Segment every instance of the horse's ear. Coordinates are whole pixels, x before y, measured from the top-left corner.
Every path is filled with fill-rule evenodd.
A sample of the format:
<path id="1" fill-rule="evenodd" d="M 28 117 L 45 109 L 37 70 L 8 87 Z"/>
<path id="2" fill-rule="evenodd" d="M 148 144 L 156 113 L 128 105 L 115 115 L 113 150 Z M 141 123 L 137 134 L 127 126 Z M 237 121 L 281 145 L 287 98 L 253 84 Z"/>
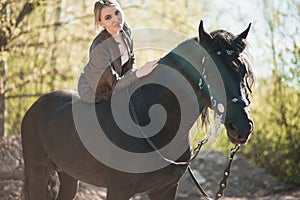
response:
<path id="1" fill-rule="evenodd" d="M 245 40 L 246 39 L 250 29 L 251 25 L 251 24 L 250 22 L 247 28 L 247 29 L 237 36 L 237 37 L 234 41 L 234 46 L 236 47 L 236 51 L 238 52 L 242 52 L 245 48 L 246 46 L 246 42 L 242 40 Z"/>
<path id="2" fill-rule="evenodd" d="M 251 26 L 251 23 L 249 23 L 249 25 L 246 30 L 242 32 L 242 33 L 238 35 L 237 40 L 239 40 L 246 39 Z"/>
<path id="3" fill-rule="evenodd" d="M 198 32 L 199 36 L 198 38 L 199 42 L 201 45 L 205 45 L 209 44 L 212 38 L 210 34 L 204 30 L 203 24 L 203 20 L 201 20 L 199 25 Z"/>

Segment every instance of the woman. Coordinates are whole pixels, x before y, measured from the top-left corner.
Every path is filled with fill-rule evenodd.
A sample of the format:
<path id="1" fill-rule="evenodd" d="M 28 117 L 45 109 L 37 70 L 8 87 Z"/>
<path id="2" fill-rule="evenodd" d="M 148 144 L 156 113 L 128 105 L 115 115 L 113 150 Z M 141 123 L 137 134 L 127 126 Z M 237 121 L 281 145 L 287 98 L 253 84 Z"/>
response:
<path id="1" fill-rule="evenodd" d="M 127 87 L 138 79 L 150 73 L 157 65 L 158 60 L 150 61 L 145 64 L 137 70 L 133 70 L 134 59 L 133 44 L 131 36 L 131 31 L 128 25 L 124 21 L 124 14 L 117 1 L 113 0 L 100 0 L 95 3 L 94 10 L 94 14 L 96 26 L 102 27 L 103 29 L 95 38 L 90 48 L 89 62 L 84 68 L 78 82 L 78 93 L 83 100 L 90 103 L 103 101 L 110 98 L 114 90 L 118 90 Z"/>

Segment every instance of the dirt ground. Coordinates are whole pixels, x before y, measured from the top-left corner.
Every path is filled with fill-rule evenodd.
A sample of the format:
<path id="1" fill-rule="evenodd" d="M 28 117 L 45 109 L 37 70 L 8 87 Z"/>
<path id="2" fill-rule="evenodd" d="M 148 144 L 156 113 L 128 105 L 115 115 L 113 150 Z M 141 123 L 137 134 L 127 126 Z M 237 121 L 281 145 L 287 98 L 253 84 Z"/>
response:
<path id="1" fill-rule="evenodd" d="M 269 175 L 262 169 L 253 167 L 245 158 L 237 154 L 232 164 L 231 175 L 228 180 L 228 185 L 224 194 L 223 200 L 296 200 L 300 200 L 300 186 L 290 185 L 278 181 Z M 21 142 L 19 136 L 13 136 L 0 139 L 0 200 L 17 200 L 22 199 L 21 197 L 23 182 L 23 166 Z M 221 153 L 217 152 L 209 152 L 211 153 L 199 155 L 197 159 L 191 165 L 198 179 L 209 195 L 213 197 L 216 192 L 224 170 L 228 162 L 228 158 Z M 176 200 L 195 200 L 204 199 L 192 182 L 190 176 L 186 173 L 181 180 Z M 105 200 L 105 189 L 93 186 L 80 182 L 76 200 Z M 149 200 L 145 195 L 137 195 L 131 200 Z"/>

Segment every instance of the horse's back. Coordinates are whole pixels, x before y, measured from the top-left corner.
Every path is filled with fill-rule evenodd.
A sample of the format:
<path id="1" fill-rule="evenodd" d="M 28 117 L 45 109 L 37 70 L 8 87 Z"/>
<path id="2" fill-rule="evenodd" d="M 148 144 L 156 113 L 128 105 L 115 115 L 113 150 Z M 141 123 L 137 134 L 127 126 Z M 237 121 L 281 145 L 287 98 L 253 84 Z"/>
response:
<path id="1" fill-rule="evenodd" d="M 25 114 L 21 125 L 21 131 L 22 139 L 24 140 L 25 135 L 32 134 L 33 128 L 36 131 L 40 130 L 41 128 L 45 126 L 51 116 L 60 109 L 67 104 L 71 102 L 72 102 L 72 98 L 77 99 L 78 99 L 78 94 L 77 96 L 75 92 L 69 91 L 59 90 L 44 95 L 42 96 L 35 102 L 33 104 L 28 110 Z M 38 138 L 38 135 L 35 135 L 34 138 Z"/>
<path id="2" fill-rule="evenodd" d="M 58 90 L 53 92 L 42 95 L 29 109 L 26 113 L 23 119 L 23 123 L 30 117 L 35 114 L 40 115 L 39 117 L 45 116 L 54 112 L 57 110 L 66 103 L 68 103 L 72 102 L 72 98 L 74 100 L 78 100 L 79 98 L 78 94 L 74 91 L 68 90 Z"/>

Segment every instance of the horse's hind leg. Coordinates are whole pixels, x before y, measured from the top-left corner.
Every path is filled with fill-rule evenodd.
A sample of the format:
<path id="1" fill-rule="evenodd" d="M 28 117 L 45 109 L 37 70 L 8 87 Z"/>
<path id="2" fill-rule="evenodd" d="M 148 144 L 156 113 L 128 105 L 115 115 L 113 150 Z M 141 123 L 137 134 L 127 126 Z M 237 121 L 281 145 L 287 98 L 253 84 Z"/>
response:
<path id="1" fill-rule="evenodd" d="M 29 169 L 28 164 L 24 171 L 25 175 L 24 194 L 24 196 L 25 200 L 46 200 L 46 198 L 48 178 L 50 174 L 50 170 L 48 168 L 37 166 L 31 166 Z"/>
<path id="2" fill-rule="evenodd" d="M 171 187 L 162 188 L 162 189 L 153 193 L 149 193 L 148 196 L 150 199 L 151 200 L 174 200 L 175 198 L 178 186 L 178 184 L 175 185 Z"/>
<path id="3" fill-rule="evenodd" d="M 63 172 L 59 172 L 58 175 L 59 175 L 60 187 L 58 196 L 57 200 L 72 200 L 75 196 L 77 192 L 77 188 L 78 184 L 77 183 L 78 181 L 72 177 L 67 174 Z"/>
<path id="4" fill-rule="evenodd" d="M 23 147 L 24 169 L 24 175 L 25 179 L 24 188 L 24 196 L 25 200 L 45 200 L 46 198 L 48 179 L 50 174 L 53 170 L 53 167 L 50 160 L 49 160 L 47 155 L 41 146 L 41 144 L 35 144 L 34 145 L 35 141 L 29 141 L 30 138 L 23 139 Z"/>
<path id="5" fill-rule="evenodd" d="M 25 200 L 44 200 L 46 199 L 48 179 L 50 174 L 53 170 L 53 166 L 43 146 L 34 122 L 28 117 L 24 117 L 21 128 L 22 143 L 24 164 L 24 176 L 25 180 L 24 185 L 24 196 Z"/>

